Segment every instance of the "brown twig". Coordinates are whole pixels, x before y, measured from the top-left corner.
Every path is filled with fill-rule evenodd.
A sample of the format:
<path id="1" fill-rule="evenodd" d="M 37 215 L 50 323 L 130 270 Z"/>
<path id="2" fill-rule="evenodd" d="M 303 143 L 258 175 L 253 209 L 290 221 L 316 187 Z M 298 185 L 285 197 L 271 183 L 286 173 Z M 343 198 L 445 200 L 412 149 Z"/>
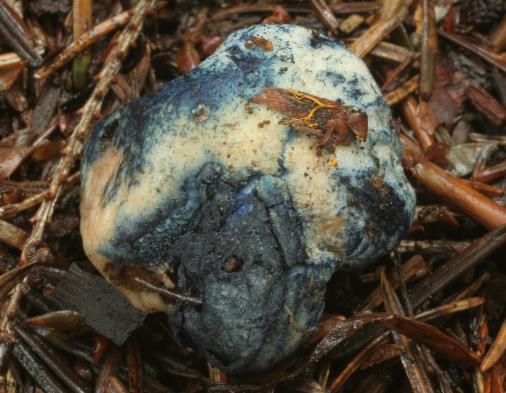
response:
<path id="1" fill-rule="evenodd" d="M 445 38 L 453 42 L 474 53 L 486 61 L 499 68 L 504 72 L 506 72 L 506 56 L 495 53 L 483 47 L 470 42 L 461 36 L 443 31 L 444 30 L 439 30 L 438 33 Z"/>
<path id="2" fill-rule="evenodd" d="M 38 246 L 42 240 L 45 228 L 52 216 L 63 185 L 68 179 L 72 168 L 83 148 L 83 143 L 96 119 L 99 115 L 102 102 L 110 86 L 112 80 L 119 70 L 123 59 L 126 55 L 130 46 L 134 43 L 141 29 L 146 12 L 157 0 L 140 0 L 135 7 L 132 18 L 118 38 L 117 43 L 106 60 L 98 78 L 98 82 L 82 111 L 82 115 L 67 143 L 66 153 L 60 160 L 52 177 L 47 198 L 40 207 L 37 213 L 38 219 L 26 243 L 21 256 L 21 263 L 25 263 L 30 260 L 31 254 Z"/>
<path id="3" fill-rule="evenodd" d="M 412 288 L 410 292 L 410 297 L 415 308 L 419 307 L 428 299 L 437 292 L 445 287 L 457 278 L 463 273 L 483 260 L 493 252 L 506 243 L 506 225 L 491 231 L 470 245 L 466 250 L 452 258 L 442 265 L 435 271 L 423 279 Z"/>
<path id="4" fill-rule="evenodd" d="M 506 209 L 481 193 L 470 187 L 466 183 L 455 177 L 450 175 L 438 166 L 428 161 L 420 155 L 409 150 L 405 150 L 404 155 L 405 161 L 415 176 L 433 193 L 447 200 L 486 227 L 490 229 L 496 228 L 506 223 Z"/>
<path id="5" fill-rule="evenodd" d="M 490 167 L 484 169 L 476 174 L 473 178 L 475 180 L 484 183 L 494 181 L 500 179 L 506 175 L 506 160 L 499 163 Z"/>
<path id="6" fill-rule="evenodd" d="M 346 366 L 337 376 L 332 382 L 330 386 L 330 391 L 334 393 L 339 391 L 343 386 L 346 381 L 351 377 L 351 375 L 359 369 L 364 361 L 370 356 L 372 352 L 376 350 L 379 346 L 387 342 L 388 331 L 377 337 L 365 346 Z"/>
<path id="7" fill-rule="evenodd" d="M 397 45 L 389 42 L 384 41 L 379 43 L 376 47 L 371 50 L 371 55 L 387 60 L 394 61 L 400 63 L 402 63 L 411 58 L 414 57 L 414 53 L 408 49 L 402 46 Z"/>
<path id="8" fill-rule="evenodd" d="M 402 102 L 401 108 L 405 118 L 408 124 L 411 128 L 421 146 L 424 151 L 426 151 L 434 144 L 434 140 L 433 136 L 428 133 L 422 125 L 419 115 L 419 107 L 415 98 L 411 96 Z"/>
<path id="9" fill-rule="evenodd" d="M 332 12 L 325 0 L 311 0 L 311 3 L 316 12 L 317 16 L 324 25 L 334 33 L 335 33 L 339 25 L 339 23 Z"/>
<path id="10" fill-rule="evenodd" d="M 490 122 L 499 127 L 506 123 L 506 108 L 492 96 L 482 89 L 473 85 L 469 85 L 466 89 L 466 92 L 471 102 L 476 108 L 480 112 L 484 114 Z"/>
<path id="11" fill-rule="evenodd" d="M 259 4 L 242 4 L 226 8 L 213 13 L 209 18 L 214 22 L 216 22 L 224 20 L 234 15 L 249 13 L 270 13 L 275 11 L 277 5 L 273 4 L 257 3 Z M 358 2 L 349 2 L 332 4 L 328 5 L 332 12 L 340 15 L 354 13 L 367 13 L 376 11 L 382 8 L 381 3 L 372 1 L 362 1 Z M 302 6 L 286 6 L 284 7 L 290 14 L 295 13 L 299 13 L 306 14 L 312 11 L 310 7 L 300 5 Z"/>
<path id="12" fill-rule="evenodd" d="M 133 14 L 134 10 L 128 10 L 110 18 L 97 25 L 91 30 L 84 33 L 77 39 L 73 41 L 70 45 L 66 46 L 63 50 L 50 65 L 42 67 L 33 75 L 37 79 L 45 79 L 66 64 L 81 52 L 109 33 L 123 26 L 128 23 Z"/>
<path id="13" fill-rule="evenodd" d="M 417 57 L 413 54 L 407 58 L 399 64 L 392 70 L 386 74 L 386 77 L 381 88 L 383 92 L 388 92 L 394 89 L 399 85 L 402 80 L 400 77 L 403 73 L 407 72 L 408 68 Z"/>
<path id="14" fill-rule="evenodd" d="M 350 49 L 358 56 L 363 58 L 380 42 L 392 32 L 396 28 L 400 25 L 408 13 L 407 8 L 401 7 L 391 18 L 381 19 L 373 25 L 356 40 L 350 45 Z"/>
<path id="15" fill-rule="evenodd" d="M 4 218 L 5 217 L 11 216 L 20 212 L 28 209 L 32 207 L 36 206 L 42 202 L 47 194 L 47 190 L 27 198 L 21 202 L 0 207 L 0 217 Z"/>
<path id="16" fill-rule="evenodd" d="M 385 99 L 389 105 L 389 106 L 393 106 L 402 101 L 412 93 L 418 88 L 419 77 L 420 76 L 416 75 L 402 84 L 396 89 L 387 93 L 384 95 Z"/>
<path id="17" fill-rule="evenodd" d="M 402 274 L 404 281 L 408 281 L 415 277 L 418 278 L 422 277 L 430 271 L 430 267 L 420 255 L 415 255 L 406 261 L 402 266 Z M 358 308 L 361 312 L 371 311 L 382 304 L 383 300 L 381 291 L 381 287 L 376 287 L 369 295 Z M 399 279 L 393 280 L 391 285 L 396 289 L 399 285 Z"/>
<path id="18" fill-rule="evenodd" d="M 146 288 L 152 291 L 160 294 L 168 298 L 177 300 L 178 301 L 195 305 L 202 305 L 202 300 L 175 292 L 170 290 L 166 288 L 158 287 L 138 277 L 135 277 L 134 280 Z"/>
<path id="19" fill-rule="evenodd" d="M 434 11 L 434 6 L 431 0 L 422 0 L 423 17 L 422 46 L 420 59 L 421 63 L 421 74 L 419 88 L 419 92 L 422 99 L 427 100 L 431 97 L 434 85 L 435 67 L 435 58 L 437 50 L 437 35 Z"/>
<path id="20" fill-rule="evenodd" d="M 435 257 L 448 257 L 463 251 L 469 246 L 469 242 L 454 242 L 446 240 L 401 240 L 399 247 L 399 252 L 404 253 L 408 252 L 415 253 L 419 253 L 423 255 L 427 254 L 427 255 Z"/>
<path id="21" fill-rule="evenodd" d="M 3 206 L 0 207 L 0 218 L 8 217 L 36 206 L 44 201 L 48 191 L 44 190 L 27 198 L 20 202 Z M 80 174 L 79 172 L 74 173 L 76 174 L 71 175 L 66 183 L 66 186 L 72 185 L 79 180 Z"/>

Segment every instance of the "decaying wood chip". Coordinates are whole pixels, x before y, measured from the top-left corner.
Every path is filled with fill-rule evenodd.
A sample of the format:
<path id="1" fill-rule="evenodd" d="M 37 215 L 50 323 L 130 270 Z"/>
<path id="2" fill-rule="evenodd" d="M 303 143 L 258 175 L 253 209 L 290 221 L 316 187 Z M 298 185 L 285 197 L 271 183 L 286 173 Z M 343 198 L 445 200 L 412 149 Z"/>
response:
<path id="1" fill-rule="evenodd" d="M 126 298 L 121 295 L 117 289 L 107 282 L 100 276 L 90 274 L 80 269 L 74 263 L 59 282 L 53 295 L 54 300 L 64 309 L 77 311 L 83 318 L 85 323 L 101 334 L 109 338 L 118 345 L 123 344 L 132 332 L 143 323 L 145 314 L 134 308 Z"/>

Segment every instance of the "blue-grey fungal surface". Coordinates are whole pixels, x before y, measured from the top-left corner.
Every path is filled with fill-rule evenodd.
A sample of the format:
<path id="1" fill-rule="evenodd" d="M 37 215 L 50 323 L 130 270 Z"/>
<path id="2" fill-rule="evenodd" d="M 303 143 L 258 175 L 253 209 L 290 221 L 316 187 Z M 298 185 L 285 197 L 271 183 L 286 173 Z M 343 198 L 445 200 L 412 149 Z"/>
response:
<path id="1" fill-rule="evenodd" d="M 326 282 L 343 263 L 359 265 L 391 250 L 411 224 L 416 198 L 400 164 L 401 147 L 391 125 L 391 112 L 364 63 L 341 45 L 308 29 L 293 25 L 259 25 L 232 33 L 217 51 L 192 72 L 174 80 L 152 95 L 146 96 L 111 114 L 97 126 L 86 145 L 82 165 L 81 231 L 86 254 L 106 278 L 118 285 L 136 306 L 145 310 L 166 310 L 194 342 L 219 368 L 238 373 L 262 370 L 289 355 L 316 329 L 323 310 Z M 351 106 L 368 115 L 368 138 L 316 152 L 315 139 L 280 121 L 284 114 L 251 101 L 266 87 L 292 89 Z M 169 306 L 160 296 L 138 286 L 130 279 L 142 266 L 168 286 L 203 301 L 202 305 Z"/>

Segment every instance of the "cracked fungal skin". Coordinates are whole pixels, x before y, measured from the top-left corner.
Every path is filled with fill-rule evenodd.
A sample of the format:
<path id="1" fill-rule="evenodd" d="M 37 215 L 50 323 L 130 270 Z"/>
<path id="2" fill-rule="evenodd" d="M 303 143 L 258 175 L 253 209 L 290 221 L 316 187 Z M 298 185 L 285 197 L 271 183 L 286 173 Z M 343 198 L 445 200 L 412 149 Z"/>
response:
<path id="1" fill-rule="evenodd" d="M 333 273 L 344 264 L 359 266 L 391 250 L 411 224 L 415 205 L 415 195 L 400 166 L 401 149 L 391 125 L 391 113 L 365 64 L 342 46 L 311 30 L 293 25 L 260 25 L 233 32 L 217 51 L 192 72 L 174 80 L 154 94 L 146 96 L 111 114 L 97 126 L 86 146 L 82 164 L 81 230 L 86 254 L 105 277 L 119 287 L 137 307 L 148 311 L 165 310 L 216 366 L 233 373 L 259 371 L 292 354 L 317 327 L 323 311 L 326 284 Z M 355 107 L 368 115 L 368 138 L 316 154 L 315 139 L 279 123 L 284 115 L 250 101 L 265 87 L 293 89 Z M 161 297 L 135 286 L 131 279 L 143 267 L 169 287 L 202 300 L 202 306 L 169 304 Z"/>

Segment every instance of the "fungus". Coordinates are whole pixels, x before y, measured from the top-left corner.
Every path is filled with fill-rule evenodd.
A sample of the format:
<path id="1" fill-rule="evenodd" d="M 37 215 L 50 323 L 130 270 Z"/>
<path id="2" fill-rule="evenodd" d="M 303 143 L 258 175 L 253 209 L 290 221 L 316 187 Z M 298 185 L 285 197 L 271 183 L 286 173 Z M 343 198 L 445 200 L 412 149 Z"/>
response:
<path id="1" fill-rule="evenodd" d="M 391 113 L 366 65 L 343 46 L 311 30 L 293 25 L 259 25 L 232 33 L 216 52 L 194 70 L 170 82 L 154 94 L 139 99 L 105 118 L 95 129 L 87 143 L 82 163 L 81 229 L 85 253 L 103 275 L 123 291 L 135 306 L 146 311 L 166 311 L 175 327 L 186 333 L 214 365 L 235 374 L 263 370 L 294 352 L 317 327 L 323 311 L 326 285 L 333 273 L 345 264 L 359 266 L 391 250 L 411 224 L 416 199 L 400 165 L 401 148 L 391 124 Z M 172 299 L 141 285 L 141 281 L 161 286 L 179 295 Z M 185 296 L 200 301 L 184 302 Z"/>

